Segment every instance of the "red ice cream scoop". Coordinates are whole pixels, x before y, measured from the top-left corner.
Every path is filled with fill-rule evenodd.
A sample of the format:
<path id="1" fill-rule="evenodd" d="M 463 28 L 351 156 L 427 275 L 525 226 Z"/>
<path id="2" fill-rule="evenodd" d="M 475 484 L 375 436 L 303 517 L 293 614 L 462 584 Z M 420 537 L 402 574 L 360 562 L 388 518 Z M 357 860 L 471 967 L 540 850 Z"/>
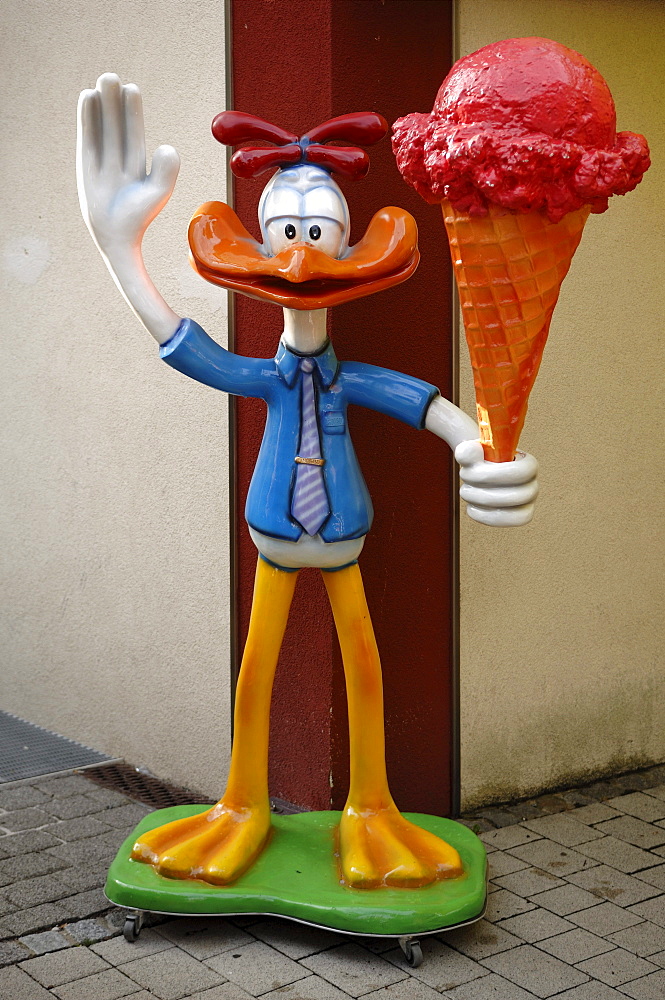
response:
<path id="1" fill-rule="evenodd" d="M 520 212 L 544 211 L 552 223 L 587 204 L 595 214 L 606 210 L 609 196 L 627 193 L 638 184 L 650 163 L 646 139 L 631 132 L 616 133 L 616 111 L 609 88 L 600 73 L 580 54 L 552 40 L 534 37 L 505 40 L 485 47 L 457 62 L 445 79 L 437 95 L 431 114 L 412 114 L 395 122 L 393 146 L 401 174 L 426 200 L 436 203 L 446 199 L 457 209 L 473 216 L 485 216 L 489 203 Z"/>

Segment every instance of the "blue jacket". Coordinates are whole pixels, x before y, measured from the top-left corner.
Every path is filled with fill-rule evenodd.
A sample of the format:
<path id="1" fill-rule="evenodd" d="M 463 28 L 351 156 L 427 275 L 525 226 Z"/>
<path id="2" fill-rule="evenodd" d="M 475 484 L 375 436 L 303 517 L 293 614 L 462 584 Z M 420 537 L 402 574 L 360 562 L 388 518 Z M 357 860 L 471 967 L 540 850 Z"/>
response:
<path id="1" fill-rule="evenodd" d="M 251 527 L 265 535 L 296 541 L 304 531 L 290 514 L 300 436 L 301 412 L 301 357 L 281 343 L 275 359 L 248 358 L 233 354 L 217 344 L 193 321 L 185 318 L 172 338 L 160 348 L 160 356 L 172 367 L 198 381 L 231 394 L 265 399 L 268 409 L 266 428 L 246 502 L 246 518 Z M 422 429 L 429 404 L 439 389 L 412 376 L 357 362 L 339 363 L 329 342 L 313 359 L 325 483 L 332 511 L 319 533 L 325 542 L 362 537 L 369 529 L 373 516 L 372 503 L 356 457 L 347 426 L 346 410 L 349 403 L 361 405 L 397 418 L 414 427 Z"/>

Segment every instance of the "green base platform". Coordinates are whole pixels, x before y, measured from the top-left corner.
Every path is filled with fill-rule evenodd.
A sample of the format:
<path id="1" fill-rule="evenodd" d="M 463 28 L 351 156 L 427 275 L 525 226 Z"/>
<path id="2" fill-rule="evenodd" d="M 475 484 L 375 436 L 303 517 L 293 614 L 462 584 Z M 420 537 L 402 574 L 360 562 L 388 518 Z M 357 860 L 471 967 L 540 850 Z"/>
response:
<path id="1" fill-rule="evenodd" d="M 270 842 L 253 866 L 232 886 L 220 887 L 193 880 L 171 880 L 159 875 L 149 865 L 133 861 L 129 856 L 136 838 L 145 831 L 182 817 L 206 810 L 210 806 L 186 805 L 155 811 L 143 819 L 122 846 L 110 868 L 105 891 L 109 900 L 117 905 L 135 910 L 185 915 L 271 914 L 347 933 L 386 936 L 411 936 L 425 934 L 478 920 L 484 912 L 486 897 L 486 856 L 482 842 L 466 827 L 448 819 L 422 814 L 405 814 L 411 821 L 441 837 L 459 851 L 466 875 L 417 889 L 382 888 L 371 890 L 351 889 L 341 884 L 334 854 L 334 833 L 341 813 L 331 811 L 272 816 L 274 829 Z"/>

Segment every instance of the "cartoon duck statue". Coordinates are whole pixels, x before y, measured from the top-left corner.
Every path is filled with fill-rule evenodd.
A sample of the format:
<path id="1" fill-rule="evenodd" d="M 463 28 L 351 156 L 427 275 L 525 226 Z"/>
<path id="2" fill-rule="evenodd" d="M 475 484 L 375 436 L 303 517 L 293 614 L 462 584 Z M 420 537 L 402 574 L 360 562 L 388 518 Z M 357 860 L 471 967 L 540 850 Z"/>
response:
<path id="1" fill-rule="evenodd" d="M 284 307 L 284 329 L 274 358 L 247 358 L 230 353 L 211 339 L 194 321 L 177 316 L 162 299 L 145 270 L 141 253 L 142 234 L 171 196 L 180 161 L 173 147 L 159 147 L 147 176 L 141 100 L 138 89 L 107 73 L 79 102 L 78 176 L 81 205 L 89 230 L 130 307 L 159 344 L 165 363 L 203 384 L 237 395 L 259 397 L 267 402 L 267 424 L 247 500 L 246 521 L 259 554 L 251 619 L 236 695 L 234 740 L 227 788 L 214 808 L 182 807 L 150 814 L 128 841 L 111 870 L 106 892 L 119 905 L 172 912 L 274 912 L 343 930 L 406 935 L 479 918 L 485 901 L 484 851 L 473 833 L 448 819 L 420 816 L 417 822 L 400 814 L 389 791 L 384 754 L 383 696 L 380 663 L 358 561 L 374 512 L 347 429 L 347 405 L 363 405 L 438 435 L 454 449 L 463 480 L 462 495 L 473 519 L 492 525 L 518 525 L 530 521 L 537 492 L 535 459 L 521 453 L 513 463 L 485 462 L 476 423 L 425 381 L 369 364 L 338 361 L 326 332 L 326 308 L 397 285 L 413 273 L 419 260 L 415 220 L 401 208 L 378 210 L 361 241 L 349 247 L 349 208 L 334 176 L 357 180 L 366 174 L 370 163 L 365 149 L 387 133 L 387 123 L 376 113 L 349 114 L 310 129 L 302 138 L 250 115 L 228 110 L 214 118 L 213 135 L 223 144 L 237 146 L 258 141 L 272 145 L 241 147 L 230 162 L 237 177 L 254 177 L 275 168 L 258 207 L 263 244 L 254 240 L 228 205 L 209 201 L 194 214 L 189 230 L 192 265 L 207 281 Z M 321 568 L 342 650 L 347 689 L 350 739 L 350 790 L 343 813 L 313 813 L 271 818 L 267 777 L 270 703 L 274 674 L 300 567 Z M 306 868 L 306 831 L 320 841 L 305 890 L 297 878 Z M 281 873 L 274 854 L 292 851 L 279 888 L 269 883 Z"/>

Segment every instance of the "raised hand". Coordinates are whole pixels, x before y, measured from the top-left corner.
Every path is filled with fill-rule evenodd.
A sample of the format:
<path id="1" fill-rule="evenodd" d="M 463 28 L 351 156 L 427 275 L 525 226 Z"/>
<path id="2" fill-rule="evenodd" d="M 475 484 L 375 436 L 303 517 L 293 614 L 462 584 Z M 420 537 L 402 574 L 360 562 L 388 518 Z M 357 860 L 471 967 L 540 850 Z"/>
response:
<path id="1" fill-rule="evenodd" d="M 162 343 L 173 335 L 180 321 L 158 293 L 145 270 L 141 254 L 141 241 L 148 226 L 168 201 L 176 182 L 180 161 L 176 150 L 170 146 L 160 146 L 153 155 L 150 175 L 146 173 L 145 139 L 141 95 L 135 84 L 123 85 L 116 74 L 104 74 L 99 78 L 95 89 L 81 92 L 78 108 L 77 177 L 80 203 L 84 219 L 117 284 L 131 307 L 158 342 Z"/>

